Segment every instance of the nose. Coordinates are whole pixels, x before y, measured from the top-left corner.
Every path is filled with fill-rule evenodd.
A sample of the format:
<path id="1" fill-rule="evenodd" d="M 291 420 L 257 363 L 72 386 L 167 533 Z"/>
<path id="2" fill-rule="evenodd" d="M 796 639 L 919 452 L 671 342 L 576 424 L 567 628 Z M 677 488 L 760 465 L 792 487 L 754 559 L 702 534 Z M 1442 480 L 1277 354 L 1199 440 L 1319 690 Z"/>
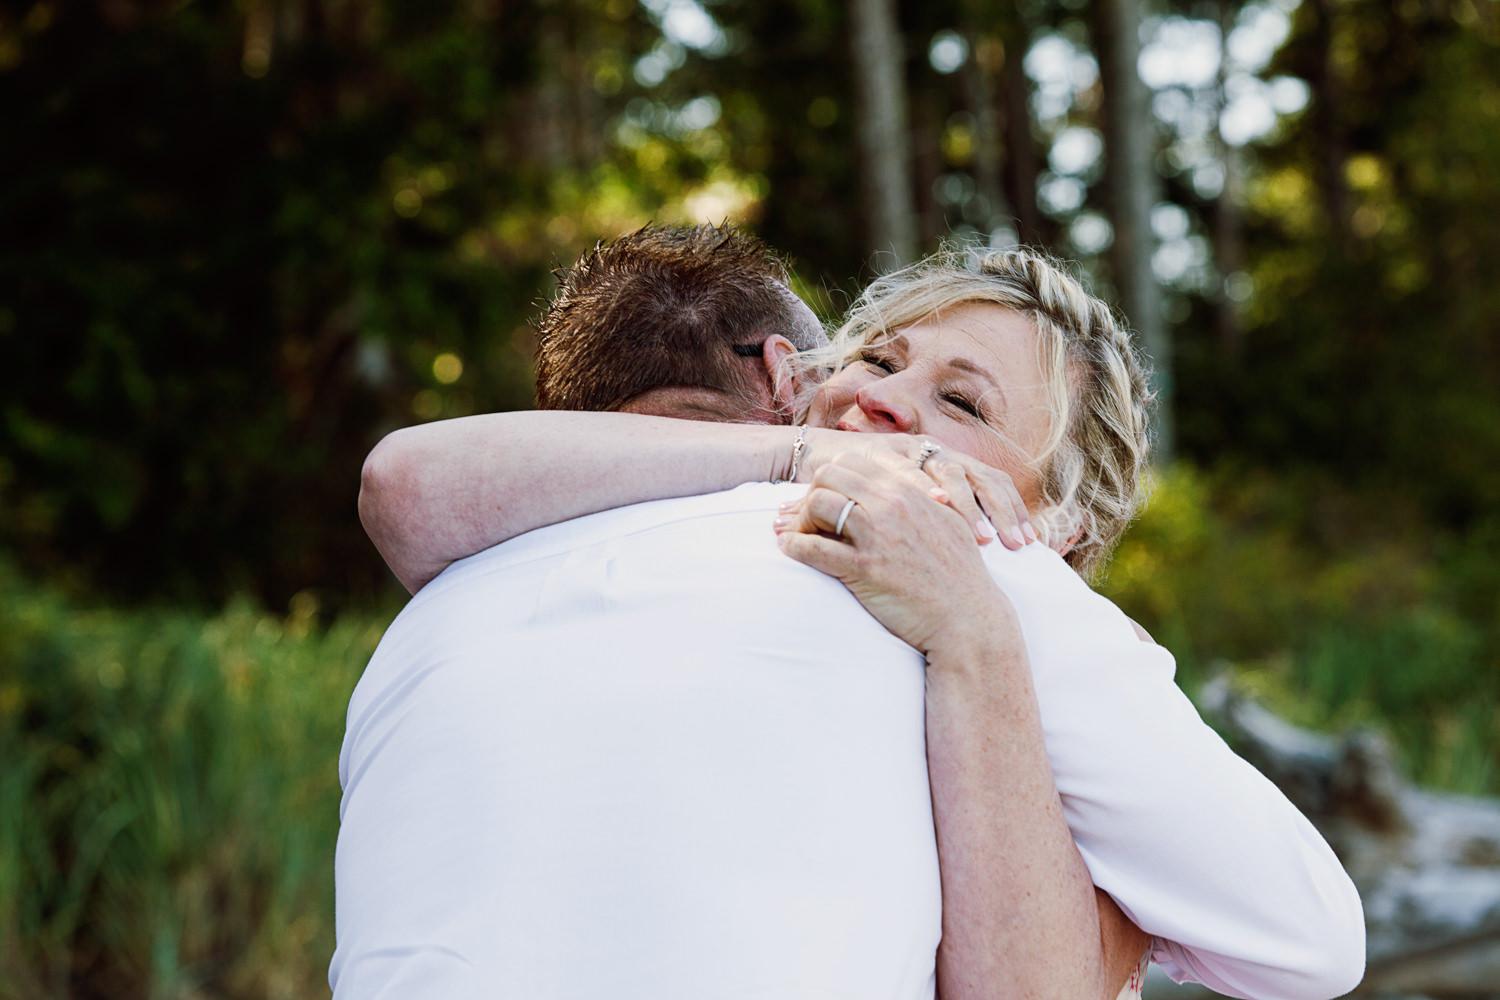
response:
<path id="1" fill-rule="evenodd" d="M 874 425 L 873 429 L 886 432 L 915 433 L 915 408 L 905 401 L 894 384 L 895 378 L 887 377 L 861 387 L 856 393 L 855 401 L 868 420 Z"/>

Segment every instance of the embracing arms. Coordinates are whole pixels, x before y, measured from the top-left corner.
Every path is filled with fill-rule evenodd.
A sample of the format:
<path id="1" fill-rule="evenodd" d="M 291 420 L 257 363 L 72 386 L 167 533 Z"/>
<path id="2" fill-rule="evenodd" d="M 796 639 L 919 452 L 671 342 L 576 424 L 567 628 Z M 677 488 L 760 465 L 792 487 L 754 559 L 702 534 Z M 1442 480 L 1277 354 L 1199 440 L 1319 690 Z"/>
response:
<path id="1" fill-rule="evenodd" d="M 1046 755 L 1024 645 L 1014 624 L 1001 620 L 951 635 L 945 645 L 928 653 L 926 708 L 928 757 L 943 894 L 943 944 L 938 953 L 938 978 L 942 1000 L 994 997 L 998 983 L 1007 985 L 1004 995 L 1115 1000 L 1150 941 L 1093 882 L 1069 831 Z"/>
<path id="2" fill-rule="evenodd" d="M 1321 1000 L 1346 994 L 1361 980 L 1364 964 L 1364 919 L 1358 893 L 1324 838 L 1272 783 L 1236 754 L 1207 726 L 1173 679 L 1174 663 L 1165 648 L 1139 641 L 1131 622 L 1113 604 L 1093 592 L 1050 553 L 1034 547 L 1016 554 L 991 553 L 987 561 L 1024 624 L 1048 753 L 1069 826 L 1097 885 L 1115 897 L 1132 920 L 1155 938 L 1152 958 L 1176 980 L 1193 979 L 1229 996 Z"/>
<path id="3" fill-rule="evenodd" d="M 991 996 L 1001 982 L 1017 994 L 1113 1000 L 1146 942 L 1108 897 L 1096 892 L 1061 817 L 1040 740 L 1023 648 L 1014 640 L 1008 646 L 1017 656 L 1005 678 L 1022 681 L 1014 696 L 989 697 L 968 687 L 977 676 L 959 669 L 971 652 L 954 648 L 953 679 L 929 687 L 930 751 L 945 895 L 945 941 L 938 955 L 943 1000 Z M 360 512 L 373 538 L 401 580 L 414 590 L 450 561 L 533 528 L 603 508 L 675 494 L 695 493 L 785 475 L 794 432 L 791 428 L 715 425 L 618 414 L 533 413 L 495 415 L 401 431 L 382 442 L 367 462 Z M 804 463 L 809 469 L 822 464 L 817 449 L 825 443 L 898 454 L 913 472 L 918 444 L 902 435 L 852 435 L 813 429 Z M 979 517 L 972 495 L 941 511 L 956 522 L 969 555 L 985 532 L 967 527 Z M 996 527 L 1019 548 L 1016 510 L 1007 516 L 992 496 Z M 1014 730 L 998 742 L 990 736 L 1008 726 Z"/>
<path id="4" fill-rule="evenodd" d="M 719 423 L 613 412 L 517 411 L 439 421 L 392 432 L 376 445 L 363 465 L 358 512 L 368 535 L 399 581 L 413 594 L 452 562 L 531 530 L 608 509 L 651 500 L 713 492 L 751 482 L 787 478 L 797 429 L 791 426 Z M 914 457 L 921 442 L 902 434 L 859 434 L 809 427 L 801 466 L 804 477 L 836 453 L 879 451 Z M 1018 547 L 1021 539 L 1007 534 L 1026 515 L 1024 508 L 994 513 L 1004 544 Z"/>
<path id="5" fill-rule="evenodd" d="M 1067 906 L 1065 871 L 1080 854 L 1093 879 L 1154 942 L 1153 959 L 1177 979 L 1194 979 L 1230 996 L 1322 1000 L 1351 991 L 1364 971 L 1364 922 L 1358 895 L 1327 843 L 1275 786 L 1232 752 L 1202 720 L 1174 682 L 1171 654 L 1142 639 L 1136 626 L 1044 546 L 985 551 L 986 573 L 975 573 L 976 554 L 957 522 L 906 469 L 853 456 L 821 468 L 781 536 L 787 554 L 842 580 L 872 615 L 928 657 L 928 747 L 945 899 L 944 934 L 990 925 L 989 940 L 1024 941 L 1028 930 L 984 902 L 985 885 L 995 886 L 1001 898 L 1053 871 L 1062 891 L 1021 912 L 1077 941 L 1082 913 Z M 994 964 L 1004 955 L 985 953 L 983 941 L 952 951 L 950 958 Z M 847 498 L 857 500 L 838 538 L 832 530 Z M 1068 987 L 1074 996 L 1093 991 L 1086 969 Z M 977 863 L 972 852 L 1007 851 Z M 1030 825 L 1006 829 L 1018 817 Z M 1061 826 L 1070 841 L 1051 836 Z"/>
<path id="6" fill-rule="evenodd" d="M 1064 608 L 1071 618 L 1027 633 L 1054 792 L 1095 882 L 1119 900 L 1132 919 L 1158 938 L 1153 956 L 1175 976 L 1196 978 L 1230 995 L 1323 998 L 1346 992 L 1358 980 L 1363 964 L 1363 926 L 1358 897 L 1325 842 L 1271 784 L 1222 745 L 1171 681 L 1171 656 L 1140 641 L 1122 614 L 1089 590 L 1057 557 L 1033 545 L 1016 554 L 1004 591 L 1033 615 Z M 492 415 L 398 431 L 372 452 L 361 493 L 361 517 L 398 578 L 414 590 L 451 561 L 533 528 L 622 504 L 712 490 L 786 475 L 793 429 L 711 424 L 630 415 L 547 412 Z M 1015 748 L 983 743 L 994 721 L 1024 702 L 1020 685 L 1001 698 L 975 701 L 965 687 L 974 677 L 939 669 L 929 693 L 941 713 L 933 728 L 935 807 L 949 857 L 962 857 L 963 841 L 986 817 L 963 787 L 990 767 L 1006 771 Z M 1010 938 L 985 937 L 966 950 L 956 929 L 942 954 L 949 998 L 968 968 L 976 976 Z M 1103 931 L 1114 903 L 1102 897 L 1095 924 L 1076 922 L 1081 909 L 1048 910 L 1099 955 L 1098 969 L 1111 961 Z M 808 439 L 819 451 L 843 441 L 865 451 L 916 446 L 902 435 L 850 435 L 814 429 Z M 983 907 L 987 901 L 949 880 L 960 869 L 944 860 L 944 891 Z M 1026 956 L 1033 962 L 1076 960 L 1054 937 L 1046 950 Z M 1040 926 L 1015 923 L 996 910 L 995 933 L 1027 935 Z M 1016 876 L 1049 878 L 1066 852 Z M 940 662 L 969 656 L 937 645 L 926 648 Z M 1056 816 L 1007 808 L 998 815 L 1039 817 L 1044 829 Z M 992 872 L 982 845 L 967 855 Z M 944 774 L 960 779 L 950 801 Z M 1030 846 L 1045 841 L 1010 832 Z"/>
<path id="7" fill-rule="evenodd" d="M 524 411 L 482 415 L 421 425 L 392 432 L 375 447 L 364 464 L 359 499 L 359 516 L 372 541 L 402 584 L 413 593 L 452 562 L 536 528 L 607 509 L 648 500 L 705 493 L 750 481 L 780 479 L 790 461 L 793 427 L 718 424 L 622 413 L 578 413 L 562 411 Z"/>
<path id="8" fill-rule="evenodd" d="M 942 1000 L 976 1000 L 997 996 L 1115 999 L 1149 943 L 1106 894 L 1098 893 L 1069 831 L 1046 752 L 1027 653 L 1015 612 L 988 572 L 946 490 L 935 495 L 914 463 L 847 455 L 817 472 L 813 490 L 778 522 L 780 546 L 788 556 L 841 580 L 878 621 L 925 655 L 927 755 L 943 895 L 943 931 L 937 966 Z M 949 471 L 936 461 L 928 467 L 940 478 Z"/>

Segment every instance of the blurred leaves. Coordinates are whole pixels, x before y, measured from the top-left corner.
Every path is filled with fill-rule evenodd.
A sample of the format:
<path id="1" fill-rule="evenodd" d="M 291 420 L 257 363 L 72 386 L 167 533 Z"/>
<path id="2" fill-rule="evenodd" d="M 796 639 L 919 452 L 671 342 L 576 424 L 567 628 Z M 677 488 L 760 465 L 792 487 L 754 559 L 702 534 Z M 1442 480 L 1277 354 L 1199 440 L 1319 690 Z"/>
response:
<path id="1" fill-rule="evenodd" d="M 1323 730 L 1370 724 L 1389 731 L 1418 781 L 1471 792 L 1500 793 L 1500 614 L 1500 567 L 1453 532 L 1425 530 L 1411 509 L 1392 509 L 1349 490 L 1325 485 L 1312 506 L 1313 484 L 1226 468 L 1210 476 L 1182 467 L 1161 476 L 1146 512 L 1126 537 L 1112 562 L 1102 588 L 1178 657 L 1179 681 L 1190 694 L 1221 663 L 1237 665 L 1242 679 L 1289 719 Z M 1500 530 L 1499 517 L 1486 530 Z"/>
<path id="2" fill-rule="evenodd" d="M 336 755 L 348 693 L 382 632 L 374 620 L 321 621 L 315 598 L 299 594 L 287 616 L 268 616 L 238 605 L 210 618 L 177 612 L 120 613 L 88 609 L 21 586 L 9 566 L 0 566 L 0 773 L 0 996 L 227 996 L 298 997 L 321 991 L 332 940 L 332 851 L 338 823 Z"/>
<path id="3" fill-rule="evenodd" d="M 352 517 L 360 460 L 383 432 L 414 420 L 529 404 L 531 347 L 525 328 L 553 268 L 596 239 L 662 216 L 751 214 L 763 191 L 722 163 L 709 138 L 718 105 L 633 118 L 625 113 L 641 92 L 623 70 L 660 38 L 652 18 L 631 4 L 303 4 L 248 6 L 35 5 L 21 23 L 0 19 L 8 60 L 0 75 L 0 115 L 9 148 L 27 152 L 0 161 L 0 325 L 5 517 L 0 538 L 31 567 L 112 591 L 214 602 L 247 589 L 277 603 L 309 584 L 342 596 L 368 594 L 387 582 Z M 449 378 L 435 358 L 462 358 L 462 372 Z"/>
<path id="4" fill-rule="evenodd" d="M 239 5 L 29 5 L 0 17 L 0 123 L 10 155 L 0 167 L 0 541 L 29 571 L 107 594 L 215 603 L 247 591 L 277 606 L 308 586 L 330 599 L 363 600 L 390 585 L 352 517 L 359 461 L 384 431 L 412 422 L 530 403 L 530 317 L 549 289 L 548 271 L 592 243 L 648 221 L 733 218 L 750 223 L 800 265 L 799 287 L 832 317 L 865 267 L 844 5 L 833 0 L 723 0 L 704 6 L 607 0 L 434 3 L 290 1 Z M 1454 538 L 1479 529 L 1500 500 L 1500 288 L 1485 268 L 1500 255 L 1500 170 L 1500 29 L 1487 5 L 1397 5 L 1354 0 L 1327 6 L 1244 3 L 1226 17 L 1242 47 L 1270 46 L 1215 84 L 1212 51 L 1162 49 L 1171 37 L 1217 46 L 1220 26 L 1168 4 L 1147 28 L 1168 198 L 1152 215 L 1173 320 L 1179 439 L 1188 460 L 1286 475 L 1289 490 L 1336 484 L 1410 508 Z M 978 239 L 993 208 L 974 179 L 981 162 L 999 163 L 1011 208 L 1110 283 L 1100 180 L 1101 86 L 1087 23 L 1072 5 L 935 5 L 903 9 L 923 233 Z M 1234 151 L 1212 136 L 1217 85 L 1242 105 L 1246 94 L 1290 94 L 1284 109 Z M 982 57 L 999 115 L 1031 119 L 981 133 L 968 61 Z M 1214 149 L 1244 175 L 1229 188 Z M 1218 275 L 1209 248 L 1235 254 Z"/>

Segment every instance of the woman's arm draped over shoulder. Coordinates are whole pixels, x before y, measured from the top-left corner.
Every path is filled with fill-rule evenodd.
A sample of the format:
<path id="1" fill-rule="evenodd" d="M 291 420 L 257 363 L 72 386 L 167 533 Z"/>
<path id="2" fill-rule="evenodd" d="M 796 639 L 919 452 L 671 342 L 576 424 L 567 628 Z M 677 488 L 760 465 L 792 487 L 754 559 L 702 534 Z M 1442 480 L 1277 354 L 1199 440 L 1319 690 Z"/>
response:
<path id="1" fill-rule="evenodd" d="M 1115 1000 L 1150 940 L 1124 917 L 1111 898 L 1096 889 L 1068 830 L 1046 753 L 1023 640 L 1007 603 L 1001 597 L 995 604 L 996 623 L 951 632 L 928 654 L 927 709 L 928 758 L 942 875 L 943 923 L 937 973 L 943 1000 L 1007 995 Z"/>
<path id="2" fill-rule="evenodd" d="M 1054 555 L 1034 546 L 1023 552 L 989 559 L 998 581 L 1023 621 L 1052 771 L 1073 836 L 1098 886 L 1112 895 L 1136 924 L 1155 937 L 1153 960 L 1174 978 L 1196 980 L 1227 996 L 1320 1000 L 1345 994 L 1359 984 L 1364 968 L 1365 930 L 1359 895 L 1328 844 L 1271 782 L 1238 756 L 1207 726 L 1173 679 L 1174 661 L 1165 648 L 1140 641 L 1129 620 L 1107 600 L 1093 592 Z"/>
<path id="3" fill-rule="evenodd" d="M 939 991 L 944 1000 L 973 1000 L 998 996 L 1115 999 L 1147 945 L 1147 937 L 1125 921 L 1109 896 L 1097 893 L 1067 824 L 1048 760 L 1027 651 L 1014 610 L 987 572 L 962 515 L 934 501 L 927 477 L 914 463 L 847 454 L 818 469 L 813 488 L 777 525 L 781 547 L 789 556 L 841 580 L 874 617 L 927 658 L 927 753 L 943 893 L 943 932 L 938 957 Z"/>
<path id="4" fill-rule="evenodd" d="M 795 429 L 785 426 L 724 424 L 621 413 L 526 411 L 475 416 L 426 424 L 393 432 L 380 442 L 364 462 L 358 510 L 367 533 L 402 584 L 413 593 L 454 561 L 536 528 L 607 509 L 664 497 L 692 495 L 783 476 L 789 463 Z"/>

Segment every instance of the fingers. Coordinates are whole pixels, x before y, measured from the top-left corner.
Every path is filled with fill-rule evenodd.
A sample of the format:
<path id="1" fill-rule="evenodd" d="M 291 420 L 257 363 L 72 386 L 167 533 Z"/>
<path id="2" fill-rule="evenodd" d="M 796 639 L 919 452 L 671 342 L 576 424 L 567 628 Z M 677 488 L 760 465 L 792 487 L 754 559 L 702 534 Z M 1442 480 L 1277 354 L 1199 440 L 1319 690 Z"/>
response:
<path id="1" fill-rule="evenodd" d="M 953 506 L 975 526 L 976 537 L 984 544 L 987 524 L 973 520 L 965 498 L 971 497 L 1006 548 L 1014 550 L 1036 541 L 1038 537 L 1025 504 L 1009 474 L 970 457 L 954 452 L 941 452 L 930 457 L 924 466 L 927 473 L 958 501 Z M 961 476 L 964 481 L 964 488 L 954 487 L 953 481 Z"/>
<path id="2" fill-rule="evenodd" d="M 964 518 L 979 545 L 987 545 L 1000 537 L 1007 548 L 1019 548 L 1024 543 L 1018 534 L 1013 538 L 1009 535 L 998 532 L 993 518 L 986 516 L 986 509 L 981 507 L 981 501 L 977 499 L 966 471 L 958 462 L 934 457 L 925 464 L 925 472 L 942 490 L 945 502 Z"/>
<path id="3" fill-rule="evenodd" d="M 851 498 L 841 492 L 823 487 L 815 487 L 798 503 L 795 513 L 786 519 L 787 524 L 775 526 L 777 533 L 821 533 L 856 542 L 862 538 L 868 523 L 866 511 L 856 502 L 850 508 Z"/>
<path id="4" fill-rule="evenodd" d="M 845 497 L 869 503 L 883 488 L 887 491 L 901 484 L 912 490 L 919 490 L 958 513 L 968 526 L 978 544 L 985 545 L 995 540 L 996 534 L 975 497 L 961 464 L 950 463 L 940 476 L 934 474 L 936 462 L 929 462 L 926 473 L 914 463 L 893 452 L 878 452 L 868 455 L 845 455 L 822 468 L 814 478 L 814 483 L 831 489 L 838 494 L 837 503 L 826 497 L 818 498 L 816 509 L 803 504 L 804 512 L 811 514 L 823 532 L 836 534 L 837 522 Z M 860 508 L 850 512 L 848 520 L 864 522 L 870 511 Z"/>
<path id="5" fill-rule="evenodd" d="M 812 477 L 812 490 L 803 499 L 782 506 L 775 530 L 834 534 L 847 499 L 868 500 L 887 494 L 898 483 L 922 491 L 959 514 L 980 546 L 999 540 L 1009 549 L 1018 549 L 1037 538 L 1023 502 L 1008 475 L 958 453 L 934 454 L 922 467 L 895 449 L 876 449 L 865 453 L 843 452 L 819 467 Z M 843 534 L 858 533 L 870 511 L 854 508 L 846 520 Z"/>
<path id="6" fill-rule="evenodd" d="M 821 535 L 786 531 L 779 534 L 777 538 L 778 545 L 786 555 L 812 568 L 846 582 L 851 579 L 856 567 L 857 556 L 855 549 L 836 540 Z"/>
<path id="7" fill-rule="evenodd" d="M 850 498 L 870 497 L 872 490 L 871 483 L 865 476 L 847 465 L 841 455 L 840 460 L 823 465 L 813 476 L 813 484 L 806 495 L 794 503 L 782 505 L 773 526 L 777 533 L 787 532 L 835 534 L 844 506 Z M 849 538 L 858 537 L 865 513 L 851 508 L 842 533 Z"/>
<path id="8" fill-rule="evenodd" d="M 1007 540 L 1007 547 L 1018 548 L 1036 541 L 1038 537 L 1025 504 L 1009 474 L 986 467 L 969 471 L 969 479 L 979 501 L 990 516 L 1002 538 Z"/>

